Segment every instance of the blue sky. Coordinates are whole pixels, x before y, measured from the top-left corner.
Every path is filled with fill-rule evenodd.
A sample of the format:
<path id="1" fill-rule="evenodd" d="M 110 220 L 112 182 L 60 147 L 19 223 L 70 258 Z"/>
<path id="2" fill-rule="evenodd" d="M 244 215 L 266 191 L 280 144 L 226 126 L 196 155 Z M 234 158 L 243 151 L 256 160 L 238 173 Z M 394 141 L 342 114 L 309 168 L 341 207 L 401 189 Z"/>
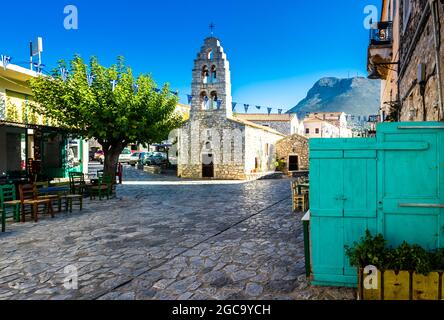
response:
<path id="1" fill-rule="evenodd" d="M 193 61 L 205 37 L 209 35 L 208 25 L 213 21 L 216 26 L 215 35 L 220 38 L 231 64 L 233 95 L 233 101 L 288 110 L 302 100 L 315 81 L 324 76 L 346 77 L 365 74 L 368 33 L 363 24 L 365 16 L 363 10 L 366 5 L 380 5 L 380 0 L 320 0 L 316 1 L 284 0 L 267 1 L 259 0 L 180 1 L 176 0 L 129 0 L 123 1 L 107 0 L 33 1 L 9 1 L 2 6 L 0 54 L 11 55 L 15 64 L 28 61 L 28 42 L 39 35 L 44 38 L 43 62 L 51 70 L 59 59 L 70 59 L 76 52 L 86 59 L 95 54 L 104 65 L 112 64 L 118 55 L 124 55 L 127 63 L 138 73 L 150 73 L 159 84 L 169 82 L 172 88 L 180 91 L 183 103 L 190 88 Z M 65 16 L 62 9 L 69 4 L 75 5 L 79 12 L 79 30 L 64 30 L 63 23 Z"/>

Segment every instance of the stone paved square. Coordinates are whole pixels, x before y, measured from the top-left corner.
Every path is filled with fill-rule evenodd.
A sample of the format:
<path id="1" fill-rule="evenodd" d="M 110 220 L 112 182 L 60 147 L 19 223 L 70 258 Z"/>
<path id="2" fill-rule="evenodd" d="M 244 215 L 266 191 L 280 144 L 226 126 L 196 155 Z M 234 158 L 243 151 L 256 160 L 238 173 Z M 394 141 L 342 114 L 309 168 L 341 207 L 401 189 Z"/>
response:
<path id="1" fill-rule="evenodd" d="M 117 187 L 118 198 L 107 201 L 86 200 L 84 211 L 58 214 L 54 220 L 46 216 L 37 223 L 8 224 L 7 233 L 0 235 L 2 243 L 0 250 L 0 299 L 238 299 L 355 299 L 355 290 L 340 288 L 317 288 L 308 286 L 305 276 L 301 216 L 291 212 L 290 181 L 286 179 L 266 180 L 246 182 L 198 181 L 180 180 L 174 177 L 152 176 L 127 167 L 124 185 Z M 78 271 L 78 290 L 68 290 L 64 288 L 66 266 L 74 266 Z"/>

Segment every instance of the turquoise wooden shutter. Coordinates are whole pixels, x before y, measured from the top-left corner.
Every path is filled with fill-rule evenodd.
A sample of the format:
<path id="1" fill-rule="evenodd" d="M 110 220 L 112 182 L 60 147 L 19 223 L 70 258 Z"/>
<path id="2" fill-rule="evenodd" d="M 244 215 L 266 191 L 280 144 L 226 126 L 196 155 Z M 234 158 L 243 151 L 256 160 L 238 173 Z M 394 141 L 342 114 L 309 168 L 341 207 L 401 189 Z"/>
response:
<path id="1" fill-rule="evenodd" d="M 376 217 L 377 213 L 376 201 L 377 199 L 377 175 L 376 170 L 377 166 L 376 159 L 376 151 L 345 151 L 344 154 L 345 159 L 343 160 L 344 166 L 344 217 Z"/>
<path id="2" fill-rule="evenodd" d="M 444 229 L 443 209 L 437 206 L 444 203 L 443 187 L 444 157 L 443 130 L 433 129 L 437 124 L 433 123 L 411 125 L 399 124 L 386 125 L 379 130 L 378 142 L 389 143 L 395 146 L 392 150 L 385 150 L 381 152 L 378 160 L 379 166 L 378 174 L 380 181 L 380 189 L 378 193 L 380 216 L 380 228 L 391 245 L 396 246 L 405 241 L 423 246 L 427 249 L 434 249 L 444 244 L 442 241 Z M 426 148 L 414 148 L 419 143 L 425 143 Z M 414 129 L 413 125 L 421 125 L 422 129 Z"/>
<path id="3" fill-rule="evenodd" d="M 311 155 L 310 174 L 310 188 L 317 191 L 310 193 L 310 209 L 312 216 L 321 216 L 325 217 L 334 216 L 339 217 L 343 216 L 343 176 L 344 169 L 343 160 L 343 151 L 323 151 L 319 152 L 313 151 Z"/>

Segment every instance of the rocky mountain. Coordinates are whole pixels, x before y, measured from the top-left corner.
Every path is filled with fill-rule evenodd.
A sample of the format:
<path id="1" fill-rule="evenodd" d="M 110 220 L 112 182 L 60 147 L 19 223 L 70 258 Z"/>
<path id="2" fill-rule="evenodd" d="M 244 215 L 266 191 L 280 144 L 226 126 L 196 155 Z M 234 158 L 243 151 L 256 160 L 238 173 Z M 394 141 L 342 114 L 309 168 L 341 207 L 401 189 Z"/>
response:
<path id="1" fill-rule="evenodd" d="M 370 115 L 377 114 L 380 106 L 380 80 L 371 80 L 361 77 L 341 79 L 329 77 L 320 79 L 309 91 L 306 98 L 301 101 L 297 106 L 288 111 L 288 113 L 297 113 L 301 119 L 308 113 L 317 112 L 344 112 L 353 115 Z"/>

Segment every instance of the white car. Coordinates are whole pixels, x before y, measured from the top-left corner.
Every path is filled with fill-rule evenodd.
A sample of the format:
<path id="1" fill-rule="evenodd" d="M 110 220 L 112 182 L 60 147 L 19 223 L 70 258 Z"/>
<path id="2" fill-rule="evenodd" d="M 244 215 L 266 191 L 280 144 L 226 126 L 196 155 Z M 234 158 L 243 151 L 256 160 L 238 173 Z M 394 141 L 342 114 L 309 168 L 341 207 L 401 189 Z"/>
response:
<path id="1" fill-rule="evenodd" d="M 141 152 L 136 152 L 132 154 L 130 158 L 129 164 L 132 166 L 134 166 L 138 164 L 140 160 Z"/>
<path id="2" fill-rule="evenodd" d="M 131 158 L 132 154 L 130 149 L 124 149 L 119 157 L 119 162 L 121 163 L 125 163 L 130 164 L 131 160 Z"/>

